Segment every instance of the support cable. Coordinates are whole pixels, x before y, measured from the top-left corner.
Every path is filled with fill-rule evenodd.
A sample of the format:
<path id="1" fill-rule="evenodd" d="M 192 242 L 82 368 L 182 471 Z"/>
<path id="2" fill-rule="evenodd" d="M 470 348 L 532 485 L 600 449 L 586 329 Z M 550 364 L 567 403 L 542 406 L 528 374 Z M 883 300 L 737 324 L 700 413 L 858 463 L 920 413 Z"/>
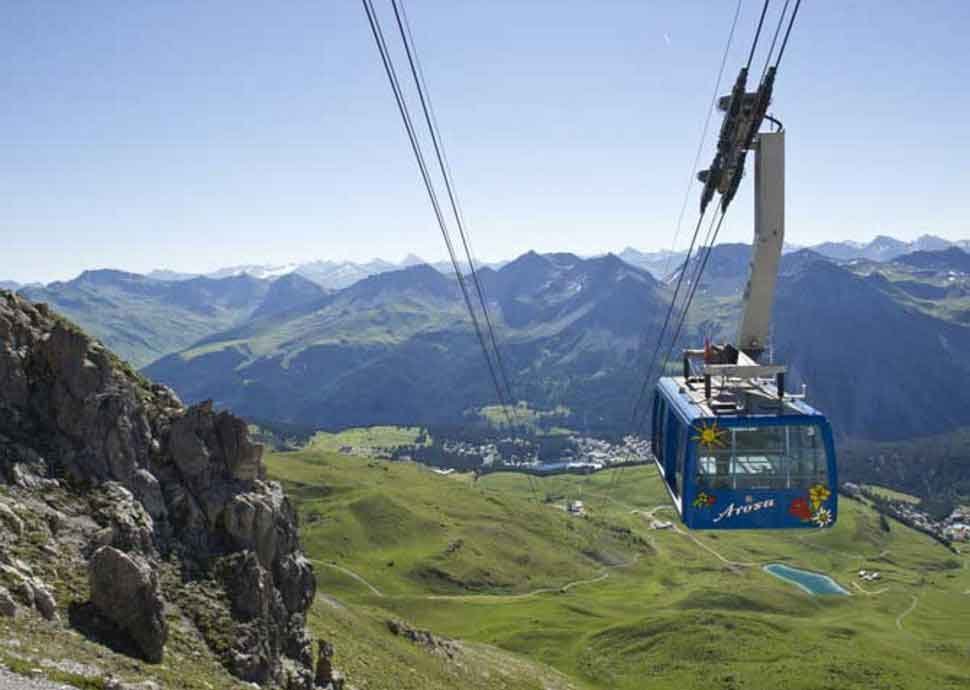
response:
<path id="1" fill-rule="evenodd" d="M 766 60 L 761 75 L 761 80 L 763 80 L 773 57 L 775 47 L 788 10 L 790 0 L 785 0 L 785 2 L 775 30 Z"/>
<path id="2" fill-rule="evenodd" d="M 676 327 L 673 333 L 673 338 L 667 351 L 664 358 L 664 369 L 667 366 L 683 327 L 702 275 L 706 267 L 713 250 L 714 245 L 726 215 L 726 211 L 722 210 L 708 245 L 704 253 L 702 261 L 698 269 L 695 280 L 689 291 L 686 303 Z"/>
<path id="3" fill-rule="evenodd" d="M 690 174 L 682 206 L 679 214 L 671 250 L 671 255 L 676 246 L 689 198 L 695 179 L 695 172 L 698 166 L 709 129 L 711 117 L 716 106 L 724 71 L 733 41 L 742 5 L 742 0 L 738 0 L 718 71 L 711 100 L 711 104 L 706 117 Z M 634 404 L 631 419 L 631 426 L 634 425 L 647 393 L 654 368 L 671 315 L 681 287 L 684 273 L 689 263 L 703 218 L 701 213 L 694 230 L 691 241 L 677 283 L 652 355 L 649 361 L 640 390 Z M 665 265 L 664 274 L 666 274 L 670 263 L 669 255 Z"/>
<path id="4" fill-rule="evenodd" d="M 780 63 L 790 35 L 792 29 L 802 0 L 796 0 L 792 15 L 781 46 L 780 48 L 778 57 L 774 66 L 777 69 Z"/>
<path id="5" fill-rule="evenodd" d="M 413 152 L 427 192 L 467 308 L 486 361 L 487 367 L 501 405 L 507 416 L 508 409 L 482 329 L 474 309 L 448 230 L 446 223 L 437 198 L 403 94 L 380 26 L 380 22 L 371 0 L 361 0 L 374 38 Z M 510 417 L 508 421 L 512 427 L 512 421 Z"/>
<path id="6" fill-rule="evenodd" d="M 405 24 L 404 18 L 403 0 L 391 0 L 396 21 L 417 91 L 424 116 L 452 210 L 469 266 L 470 275 L 478 298 L 492 350 L 507 399 L 514 404 L 514 399 L 506 368 L 499 349 L 485 295 L 477 273 L 476 263 L 470 246 L 451 177 L 441 142 L 436 120 L 433 116 L 433 108 L 414 45 L 409 24 Z"/>
<path id="7" fill-rule="evenodd" d="M 710 107 L 707 113 L 693 163 L 689 171 L 688 182 L 682 205 L 677 222 L 673 240 L 671 244 L 671 253 L 665 262 L 662 278 L 666 277 L 669 270 L 671 257 L 675 250 L 690 197 L 690 193 L 696 181 L 696 174 L 706 141 L 712 115 L 716 107 L 724 71 L 738 21 L 743 0 L 738 0 L 723 56 L 722 57 L 715 84 Z"/>
<path id="8" fill-rule="evenodd" d="M 769 4 L 770 0 L 765 0 L 759 20 L 756 31 L 749 54 L 745 69 L 747 71 L 750 67 L 758 43 L 764 20 Z"/>
<path id="9" fill-rule="evenodd" d="M 639 416 L 641 407 L 644 401 L 658 356 L 676 303 L 686 274 L 688 270 L 693 250 L 705 215 L 703 211 L 699 216 L 693 232 L 692 239 L 682 266 L 679 272 L 673 295 L 666 311 L 665 318 L 656 341 L 654 350 L 647 369 L 631 416 L 630 425 L 636 429 L 636 421 Z"/>
<path id="10" fill-rule="evenodd" d="M 666 312 L 663 325 L 657 339 L 653 353 L 646 369 L 640 389 L 634 404 L 630 423 L 634 434 L 638 433 L 641 426 L 636 423 L 641 413 L 641 408 L 645 400 L 654 369 L 680 290 L 684 275 L 687 271 L 700 228 L 705 214 L 702 212 L 697 221 L 677 282 L 673 296 Z M 695 178 L 694 174 L 698 166 L 709 129 L 711 117 L 716 105 L 720 90 L 720 86 L 739 18 L 742 0 L 738 0 L 716 79 L 710 107 L 707 114 L 691 171 L 681 210 L 679 214 L 671 252 L 673 254 Z M 770 0 L 765 0 L 749 59 L 749 64 L 752 59 L 766 11 Z M 614 470 L 607 488 L 607 492 L 617 483 L 618 470 Z M 669 265 L 669 255 L 663 271 L 666 275 Z"/>
<path id="11" fill-rule="evenodd" d="M 504 416 L 511 430 L 517 427 L 512 415 L 517 411 L 511 400 L 511 391 L 487 308 L 487 302 L 475 269 L 474 260 L 464 228 L 459 206 L 453 188 L 443 149 L 439 143 L 436 125 L 413 48 L 413 42 L 409 42 L 410 28 L 404 25 L 396 3 L 392 0 L 396 18 L 432 141 L 461 237 L 486 322 L 496 361 L 494 363 L 463 274 L 417 135 L 376 11 L 371 0 L 362 0 L 393 94 L 430 200 L 470 317 Z M 535 500 L 539 500 L 535 483 L 531 475 L 527 475 L 529 486 Z M 496 366 L 500 367 L 501 374 L 497 373 Z"/>

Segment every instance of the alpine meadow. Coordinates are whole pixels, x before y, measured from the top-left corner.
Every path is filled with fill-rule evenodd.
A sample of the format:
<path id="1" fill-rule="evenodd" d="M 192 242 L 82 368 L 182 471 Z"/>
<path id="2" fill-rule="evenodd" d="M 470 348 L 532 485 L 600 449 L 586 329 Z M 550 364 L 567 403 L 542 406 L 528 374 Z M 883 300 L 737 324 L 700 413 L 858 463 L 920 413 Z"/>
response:
<path id="1" fill-rule="evenodd" d="M 965 217 L 966 126 L 970 8 L 965 4 L 729 0 L 725 3 L 366 0 L 211 3 L 10 4 L 0 31 L 3 153 L 0 172 L 0 688 L 12 690 L 873 690 L 970 690 L 970 234 Z"/>

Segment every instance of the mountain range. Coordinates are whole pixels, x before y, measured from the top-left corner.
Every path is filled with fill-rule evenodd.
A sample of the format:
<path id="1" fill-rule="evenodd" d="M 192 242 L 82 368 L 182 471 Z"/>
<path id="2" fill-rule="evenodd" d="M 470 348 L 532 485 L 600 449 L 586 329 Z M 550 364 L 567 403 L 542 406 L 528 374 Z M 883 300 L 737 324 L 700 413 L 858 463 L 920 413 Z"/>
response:
<path id="1" fill-rule="evenodd" d="M 328 428 L 370 423 L 392 423 L 406 419 L 422 424 L 459 422 L 473 401 L 489 401 L 494 394 L 456 282 L 426 264 L 371 277 L 300 308 L 249 320 L 237 327 L 206 338 L 190 348 L 158 360 L 145 369 L 147 374 L 171 385 L 189 399 L 211 397 L 257 418 Z M 613 372 L 633 366 L 640 343 L 640 326 L 662 319 L 667 290 L 649 275 L 612 255 L 586 260 L 569 254 L 538 255 L 530 252 L 497 270 L 484 268 L 480 276 L 503 347 L 504 362 L 517 385 L 515 396 L 548 404 L 554 400 L 603 418 L 620 397 L 629 395 L 611 383 Z"/>
<path id="2" fill-rule="evenodd" d="M 449 262 L 428 262 L 412 253 L 398 263 L 378 258 L 362 263 L 347 261 L 315 261 L 275 265 L 269 264 L 240 265 L 220 269 L 204 274 L 190 274 L 164 270 L 153 271 L 147 276 L 162 280 L 183 280 L 196 277 L 222 278 L 244 274 L 254 277 L 271 279 L 289 273 L 296 273 L 329 289 L 341 289 L 369 276 L 421 264 L 428 263 L 446 274 L 451 274 L 454 270 Z M 970 250 L 970 241 L 954 242 L 928 234 L 908 242 L 885 236 L 877 236 L 869 242 L 846 241 L 827 242 L 812 246 L 786 245 L 786 253 L 809 249 L 823 256 L 840 261 L 863 259 L 875 261 L 890 261 L 900 256 L 918 251 L 936 251 L 952 247 Z M 666 278 L 678 270 L 686 255 L 686 251 L 642 251 L 627 246 L 616 255 L 625 262 L 647 271 L 656 278 Z M 506 261 L 482 264 L 483 267 L 500 268 Z M 463 270 L 467 272 L 467 263 L 462 263 Z"/>
<path id="3" fill-rule="evenodd" d="M 210 398 L 254 419 L 320 428 L 390 423 L 435 424 L 460 423 L 469 410 L 494 400 L 494 393 L 456 281 L 435 267 L 416 262 L 407 268 L 377 272 L 342 289 L 327 289 L 298 272 L 263 279 L 243 272 L 220 278 L 200 277 L 166 280 L 116 271 L 88 271 L 72 281 L 22 288 L 20 293 L 33 301 L 49 303 L 152 377 L 173 386 L 188 403 Z M 786 252 L 781 264 L 772 348 L 777 359 L 790 363 L 792 386 L 807 384 L 812 402 L 830 414 L 839 432 L 847 437 L 882 440 L 911 438 L 970 425 L 970 405 L 963 404 L 965 386 L 953 385 L 970 374 L 970 254 L 952 245 L 940 250 L 919 250 L 882 262 L 869 259 L 833 260 L 815 249 Z M 671 297 L 676 270 L 664 281 L 613 254 L 586 259 L 569 253 L 528 253 L 498 267 L 483 267 L 480 276 L 516 397 L 539 407 L 567 406 L 573 428 L 622 433 Z M 678 347 L 711 338 L 733 338 L 751 248 L 727 243 L 714 248 Z"/>
<path id="4" fill-rule="evenodd" d="M 218 279 L 199 277 L 177 281 L 163 281 L 136 274 L 110 270 L 86 271 L 71 281 L 50 283 L 46 286 L 22 287 L 19 293 L 35 302 L 47 302 L 97 336 L 109 347 L 138 368 L 170 352 L 182 349 L 211 334 L 229 328 L 253 315 L 270 292 L 271 282 L 244 274 Z"/>
<path id="5" fill-rule="evenodd" d="M 324 288 L 333 290 L 345 288 L 369 276 L 419 265 L 429 264 L 423 258 L 410 254 L 398 263 L 378 258 L 365 262 L 319 260 L 304 262 L 293 262 L 285 264 L 255 264 L 239 265 L 222 268 L 203 274 L 178 272 L 166 269 L 159 269 L 149 272 L 146 277 L 162 281 L 183 281 L 202 277 L 217 279 L 247 275 L 254 278 L 271 280 L 289 274 L 296 274 L 309 280 Z M 435 262 L 430 264 L 438 270 L 449 274 L 453 272 L 453 266 L 448 262 Z M 481 263 L 482 267 L 490 266 L 495 267 L 500 266 L 502 262 L 495 264 Z M 464 271 L 468 271 L 468 264 L 463 262 L 461 266 Z"/>
<path id="6" fill-rule="evenodd" d="M 157 281 L 177 282 L 200 278 L 219 279 L 247 275 L 254 278 L 271 280 L 294 272 L 326 289 L 335 290 L 345 288 L 369 276 L 417 265 L 427 264 L 446 274 L 453 274 L 452 264 L 446 261 L 428 262 L 416 255 L 410 254 L 398 262 L 378 258 L 365 262 L 318 260 L 280 264 L 249 264 L 229 266 L 205 273 L 190 273 L 164 269 L 151 270 L 144 276 Z M 902 241 L 886 236 L 878 236 L 868 242 L 845 241 L 839 242 L 827 242 L 812 246 L 785 245 L 785 253 L 809 249 L 823 256 L 839 261 L 849 261 L 861 259 L 876 261 L 889 261 L 905 254 L 921 251 L 937 251 L 953 247 L 970 251 L 970 240 L 953 242 L 933 235 L 924 235 L 911 242 Z M 686 251 L 641 251 L 628 246 L 616 255 L 625 262 L 645 270 L 658 279 L 666 279 L 679 270 L 686 255 Z M 9 280 L 0 280 L 0 289 L 16 290 L 25 286 Z M 476 262 L 481 267 L 498 269 L 508 261 Z M 462 272 L 468 272 L 468 262 L 459 262 Z M 41 283 L 31 282 L 30 287 L 44 287 Z"/>

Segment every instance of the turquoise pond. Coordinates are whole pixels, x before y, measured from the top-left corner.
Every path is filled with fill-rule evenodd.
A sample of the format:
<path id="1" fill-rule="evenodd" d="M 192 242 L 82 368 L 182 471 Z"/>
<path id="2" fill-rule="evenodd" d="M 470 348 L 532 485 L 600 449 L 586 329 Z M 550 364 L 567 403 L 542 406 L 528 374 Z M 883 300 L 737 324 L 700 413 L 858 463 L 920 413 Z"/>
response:
<path id="1" fill-rule="evenodd" d="M 802 570 L 781 564 L 771 564 L 764 566 L 764 570 L 774 576 L 792 583 L 809 593 L 815 595 L 846 595 L 850 594 L 829 576 L 818 573 Z"/>

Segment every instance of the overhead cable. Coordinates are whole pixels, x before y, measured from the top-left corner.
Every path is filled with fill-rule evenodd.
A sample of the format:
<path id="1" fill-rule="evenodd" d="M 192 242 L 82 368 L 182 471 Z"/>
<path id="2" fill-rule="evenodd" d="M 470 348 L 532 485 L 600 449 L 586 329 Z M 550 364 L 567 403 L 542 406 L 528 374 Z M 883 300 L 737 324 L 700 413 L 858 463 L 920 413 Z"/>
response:
<path id="1" fill-rule="evenodd" d="M 371 0 L 362 0 L 366 15 L 400 114 L 440 230 L 443 238 L 471 320 L 482 350 L 497 396 L 511 428 L 513 426 L 505 396 L 489 352 L 487 343 L 472 302 L 435 190 L 413 124 L 381 27 L 380 22 Z"/>

